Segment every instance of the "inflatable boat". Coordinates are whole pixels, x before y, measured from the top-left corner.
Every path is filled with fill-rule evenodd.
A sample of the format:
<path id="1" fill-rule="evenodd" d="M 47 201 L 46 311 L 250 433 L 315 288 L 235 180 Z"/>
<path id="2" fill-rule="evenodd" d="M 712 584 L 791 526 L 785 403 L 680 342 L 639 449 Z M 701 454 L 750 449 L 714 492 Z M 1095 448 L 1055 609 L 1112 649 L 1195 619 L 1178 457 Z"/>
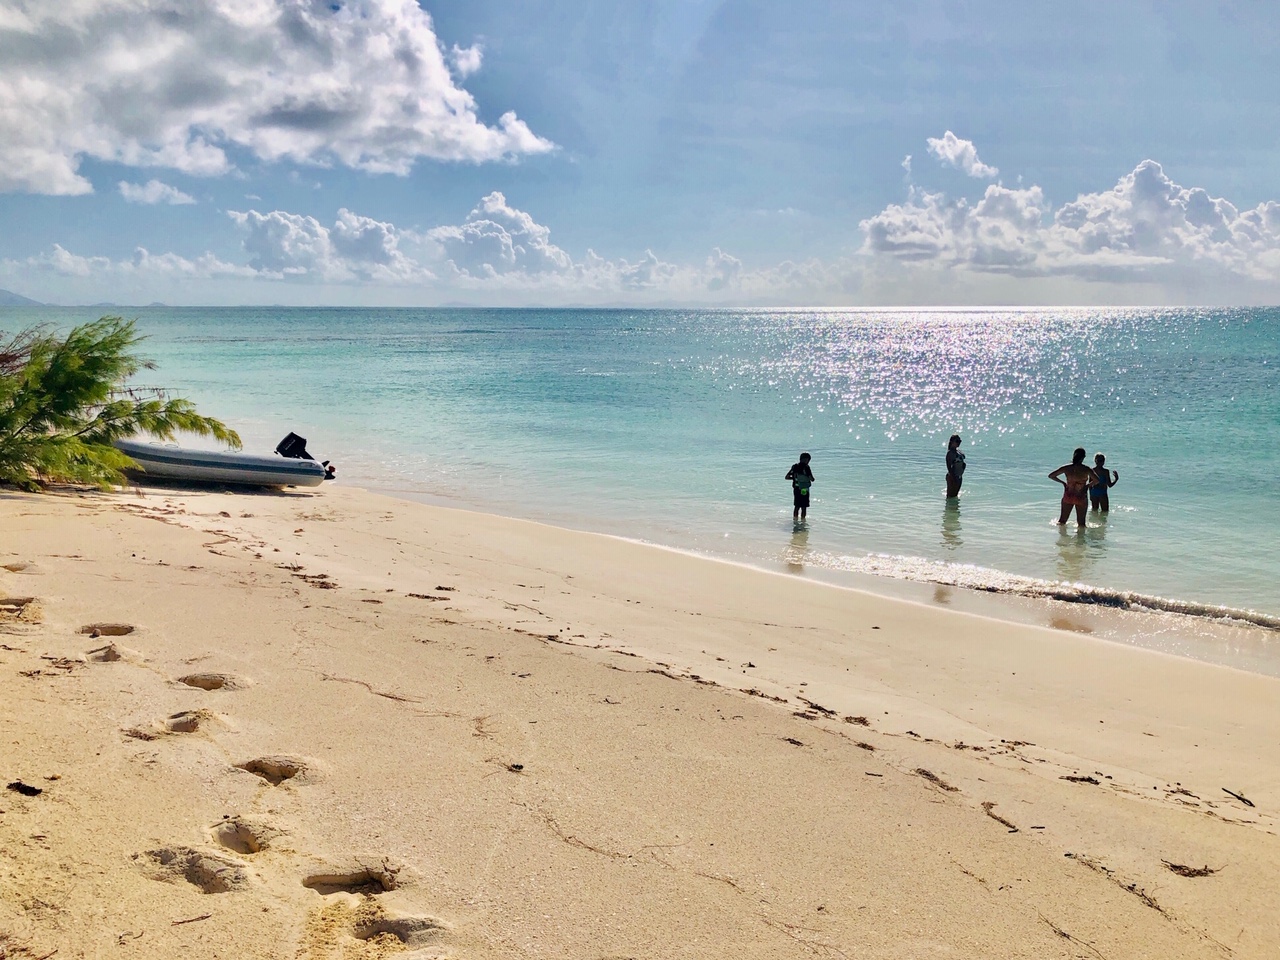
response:
<path id="1" fill-rule="evenodd" d="M 318 486 L 332 473 L 331 468 L 311 459 L 251 455 L 233 451 L 215 451 L 188 449 L 174 445 L 131 440 L 118 440 L 113 445 L 136 462 L 141 473 L 147 478 L 184 482 L 230 484 L 250 486 Z"/>

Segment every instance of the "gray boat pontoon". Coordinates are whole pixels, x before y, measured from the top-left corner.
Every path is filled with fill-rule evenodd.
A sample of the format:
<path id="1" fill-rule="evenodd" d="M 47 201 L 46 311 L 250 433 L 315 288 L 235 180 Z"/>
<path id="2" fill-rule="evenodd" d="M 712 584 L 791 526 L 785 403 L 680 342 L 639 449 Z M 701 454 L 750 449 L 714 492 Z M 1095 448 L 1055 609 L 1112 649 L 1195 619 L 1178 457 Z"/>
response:
<path id="1" fill-rule="evenodd" d="M 292 459 L 281 456 L 260 456 L 231 451 L 213 451 L 182 448 L 175 445 L 120 439 L 113 445 L 136 462 L 145 477 L 171 481 L 233 484 L 251 486 L 319 486 L 330 473 L 330 468 L 311 459 Z"/>

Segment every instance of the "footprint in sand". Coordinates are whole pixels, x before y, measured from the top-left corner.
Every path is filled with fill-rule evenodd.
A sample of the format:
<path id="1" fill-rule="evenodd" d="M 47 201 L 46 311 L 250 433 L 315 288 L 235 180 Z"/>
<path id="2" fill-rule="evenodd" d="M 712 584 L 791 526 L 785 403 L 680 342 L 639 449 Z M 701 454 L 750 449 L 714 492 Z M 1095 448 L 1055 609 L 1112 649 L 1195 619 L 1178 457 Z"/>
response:
<path id="1" fill-rule="evenodd" d="M 278 786 L 286 781 L 295 780 L 303 783 L 312 776 L 314 772 L 310 764 L 301 758 L 289 756 L 269 756 L 256 758 L 235 765 L 240 769 L 253 774 L 265 780 L 274 786 Z"/>
<path id="2" fill-rule="evenodd" d="M 310 960 L 362 960 L 383 957 L 406 950 L 414 950 L 413 956 L 423 958 L 443 956 L 433 951 L 421 952 L 441 943 L 450 929 L 444 922 L 432 917 L 391 914 L 373 896 L 363 896 L 355 905 L 346 900 L 327 904 L 309 916 L 304 936 L 305 947 L 302 956 Z"/>
<path id="3" fill-rule="evenodd" d="M 250 881 L 247 864 L 219 853 L 182 846 L 169 846 L 133 856 L 146 875 L 158 881 L 167 882 L 186 881 L 206 894 L 226 893 L 245 887 Z"/>
<path id="4" fill-rule="evenodd" d="M 44 571 L 36 565 L 26 561 L 15 561 L 0 565 L 0 568 L 11 573 L 23 575 L 40 575 Z"/>
<path id="5" fill-rule="evenodd" d="M 136 630 L 135 626 L 127 624 L 102 622 L 88 624 L 79 628 L 78 633 L 94 639 L 101 637 L 116 637 L 130 635 Z"/>
<path id="6" fill-rule="evenodd" d="M 172 733 L 195 733 L 210 726 L 217 718 L 214 714 L 205 710 L 180 711 L 168 717 L 163 723 L 165 729 Z"/>
<path id="7" fill-rule="evenodd" d="M 356 857 L 313 871 L 304 877 L 302 885 L 325 896 L 341 893 L 361 894 L 371 896 L 395 890 L 403 886 L 404 882 L 400 877 L 401 869 L 384 860 Z"/>
<path id="8" fill-rule="evenodd" d="M 197 733 L 208 729 L 218 723 L 218 715 L 206 710 L 191 710 L 176 713 L 159 722 L 146 727 L 137 727 L 126 729 L 124 734 L 130 738 L 149 741 L 170 735 Z"/>
<path id="9" fill-rule="evenodd" d="M 434 917 L 401 915 L 390 911 L 380 900 L 381 895 L 407 886 L 401 868 L 381 859 L 357 857 L 329 864 L 306 875 L 302 885 L 333 901 L 312 912 L 307 921 L 304 956 L 311 960 L 379 958 L 406 950 L 422 951 L 440 943 L 449 931 L 448 925 Z M 414 952 L 413 957 L 436 957 L 435 953 Z"/>
<path id="10" fill-rule="evenodd" d="M 217 673 L 197 673 L 183 676 L 178 678 L 178 682 L 187 686 L 209 691 L 220 690 L 226 690 L 231 691 L 243 689 L 248 686 L 249 682 L 242 678 L 227 674 Z"/>
<path id="11" fill-rule="evenodd" d="M 259 818 L 236 815 L 229 815 L 208 829 L 211 839 L 232 852 L 243 855 L 253 855 L 267 849 L 284 834 L 282 830 Z"/>
<path id="12" fill-rule="evenodd" d="M 0 622 L 14 622 L 30 624 L 42 623 L 42 610 L 39 600 L 33 597 L 2 597 L 0 601 Z"/>

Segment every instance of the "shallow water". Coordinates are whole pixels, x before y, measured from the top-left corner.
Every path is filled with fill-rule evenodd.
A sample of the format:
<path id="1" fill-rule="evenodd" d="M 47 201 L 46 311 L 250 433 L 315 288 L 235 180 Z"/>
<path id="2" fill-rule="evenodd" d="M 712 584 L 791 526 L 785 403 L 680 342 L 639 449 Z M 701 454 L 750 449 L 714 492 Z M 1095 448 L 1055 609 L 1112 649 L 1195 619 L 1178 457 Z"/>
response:
<path id="1" fill-rule="evenodd" d="M 340 479 L 475 508 L 628 536 L 777 569 L 866 572 L 1014 593 L 1063 592 L 1053 582 L 1083 584 L 1076 597 L 1116 605 L 1162 596 L 1172 608 L 1211 614 L 1207 604 L 1280 617 L 1280 506 L 1273 488 L 1280 469 L 1280 310 L 695 311 L 182 309 L 132 308 L 159 368 L 153 378 L 237 427 L 251 448 L 268 451 L 289 429 L 307 436 L 313 453 L 340 463 Z M 1121 473 L 1109 516 L 1091 514 L 1085 530 L 1055 525 L 1060 488 L 1045 477 L 1080 444 Z M 816 478 L 808 526 L 794 527 L 785 472 L 801 450 L 811 451 Z M 943 454 L 950 433 L 962 433 L 969 464 L 959 503 L 945 503 Z M 96 317 L 102 309 L 0 309 L 0 329 L 40 320 L 64 326 Z"/>

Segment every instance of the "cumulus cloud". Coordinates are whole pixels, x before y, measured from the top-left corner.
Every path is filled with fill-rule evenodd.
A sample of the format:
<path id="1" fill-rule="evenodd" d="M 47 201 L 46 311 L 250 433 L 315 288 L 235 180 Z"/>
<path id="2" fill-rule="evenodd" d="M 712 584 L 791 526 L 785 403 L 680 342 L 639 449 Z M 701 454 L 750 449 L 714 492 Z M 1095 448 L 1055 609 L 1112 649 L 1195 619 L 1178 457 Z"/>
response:
<path id="1" fill-rule="evenodd" d="M 244 232 L 243 249 L 249 257 L 249 267 L 263 277 L 331 282 L 376 281 L 395 283 L 421 282 L 430 279 L 431 273 L 400 249 L 402 234 L 394 225 L 355 214 L 343 207 L 332 227 L 326 227 L 313 217 L 281 211 L 267 213 L 230 211 L 229 216 Z"/>
<path id="2" fill-rule="evenodd" d="M 905 204 L 893 204 L 862 222 L 865 253 L 907 262 L 931 262 L 981 272 L 997 272 L 1026 277 L 1065 276 L 1086 280 L 1171 280 L 1192 275 L 1212 278 L 1237 277 L 1274 283 L 1280 280 L 1280 203 L 1272 201 L 1242 212 L 1225 199 L 1212 197 L 1204 188 L 1188 188 L 1175 183 L 1154 160 L 1145 160 L 1109 190 L 1084 194 L 1054 210 L 1039 186 L 1016 190 L 990 184 L 978 203 L 914 190 Z"/>
<path id="3" fill-rule="evenodd" d="M 27 258 L 0 261 L 0 271 L 7 275 L 48 273 L 67 278 L 89 278 L 105 281 L 144 277 L 157 278 L 187 278 L 252 277 L 255 272 L 251 268 L 223 261 L 209 252 L 192 260 L 173 253 L 154 254 L 139 246 L 128 259 L 116 260 L 101 256 L 84 256 L 73 253 L 56 243 L 49 251 Z"/>
<path id="4" fill-rule="evenodd" d="M 648 249 L 636 259 L 606 259 L 589 250 L 579 261 L 552 241 L 550 228 L 536 221 L 532 215 L 511 205 L 503 193 L 495 191 L 483 197 L 460 224 L 439 226 L 419 234 L 342 209 L 331 227 L 311 216 L 281 211 L 263 213 L 253 210 L 228 214 L 241 229 L 248 270 L 257 278 L 321 284 L 391 283 L 456 294 L 466 292 L 489 297 L 532 295 L 579 301 L 655 297 L 715 298 L 718 294 L 761 290 L 760 276 L 748 274 L 740 260 L 716 247 L 702 264 L 680 265 L 664 260 Z M 780 273 L 768 285 L 786 278 Z"/>
<path id="5" fill-rule="evenodd" d="M 951 166 L 974 178 L 995 178 L 999 172 L 998 168 L 985 164 L 978 159 L 977 149 L 971 141 L 958 138 L 952 131 L 947 130 L 941 138 L 927 138 L 928 151 L 942 162 Z"/>
<path id="6" fill-rule="evenodd" d="M 908 202 L 901 205 L 892 204 L 860 225 L 866 236 L 864 250 L 874 254 L 885 254 L 904 261 L 947 259 L 977 265 L 1014 265 L 1033 257 L 1039 241 L 1037 233 L 1047 205 L 1040 189 L 1014 190 L 991 184 L 978 204 L 972 206 L 964 199 L 950 201 L 944 194 L 912 190 Z"/>
<path id="7" fill-rule="evenodd" d="M 244 150 L 263 160 L 345 165 L 369 171 L 405 174 L 419 158 L 479 162 L 546 152 L 554 147 L 509 111 L 490 126 L 479 119 L 475 98 L 457 84 L 428 14 L 413 0 L 186 0 L 181 6 L 140 0 L 71 0 L 9 7 L 0 30 L 0 190 L 69 195 L 93 192 L 91 183 L 78 170 L 86 156 L 136 167 L 166 167 L 195 175 L 217 175 L 232 168 L 231 150 Z M 458 79 L 480 66 L 480 47 L 455 48 L 450 57 Z"/>
<path id="8" fill-rule="evenodd" d="M 620 261 L 607 274 L 617 278 L 619 286 L 622 290 L 637 291 L 659 288 L 668 288 L 680 272 L 680 268 L 673 264 L 662 261 L 650 250 L 646 250 L 644 256 L 635 263 Z"/>
<path id="9" fill-rule="evenodd" d="M 1280 273 L 1280 203 L 1269 201 L 1242 212 L 1226 199 L 1211 197 L 1205 189 L 1179 186 L 1152 160 L 1145 160 L 1107 192 L 1081 195 L 1058 210 L 1048 237 L 1052 253 L 1070 269 L 1088 269 L 1092 260 L 1114 260 L 1152 268 L 1193 266 L 1258 279 L 1275 279 Z"/>
<path id="10" fill-rule="evenodd" d="M 118 187 L 121 194 L 127 202 L 154 205 L 163 203 L 173 205 L 187 205 L 196 203 L 194 198 L 176 188 L 153 178 L 143 186 L 125 181 L 119 181 Z"/>
<path id="11" fill-rule="evenodd" d="M 458 76 L 464 79 L 478 71 L 482 64 L 482 46 L 477 44 L 464 48 L 454 44 L 450 52 L 450 60 Z"/>
<path id="12" fill-rule="evenodd" d="M 484 197 L 460 225 L 437 227 L 427 235 L 440 245 L 444 256 L 459 273 L 472 277 L 491 277 L 512 273 L 522 273 L 528 275 L 563 274 L 571 270 L 573 263 L 569 255 L 550 241 L 550 229 L 537 223 L 530 214 L 510 206 L 502 193 L 495 191 Z"/>
<path id="13" fill-rule="evenodd" d="M 731 289 L 737 285 L 743 272 L 743 265 L 741 260 L 724 252 L 720 248 L 715 247 L 705 263 L 705 271 L 707 275 L 707 289 L 714 291 L 726 290 Z"/>
<path id="14" fill-rule="evenodd" d="M 230 212 L 242 237 L 241 263 L 210 253 L 193 258 L 138 249 L 126 260 L 80 256 L 59 245 L 35 258 L 0 261 L 0 277 L 41 299 L 60 300 L 59 290 L 83 290 L 87 299 L 121 299 L 118 289 L 137 291 L 135 303 L 157 298 L 147 290 L 237 289 L 240 302 L 260 302 L 262 283 L 288 284 L 286 298 L 301 302 L 433 302 L 456 300 L 479 303 L 774 304 L 784 305 L 925 302 L 992 303 L 992 296 L 1022 302 L 1184 302 L 1207 297 L 1222 302 L 1273 302 L 1280 293 L 1280 202 L 1265 202 L 1245 211 L 1201 188 L 1177 185 L 1155 161 L 1147 160 L 1106 190 L 1085 193 L 1055 207 L 1040 186 L 986 185 L 975 200 L 911 186 L 905 199 L 862 221 L 860 251 L 752 267 L 722 248 L 687 262 L 673 262 L 648 249 L 636 257 L 606 258 L 588 249 L 580 258 L 553 242 L 551 229 L 497 191 L 485 195 L 460 222 L 420 231 L 340 209 L 332 222 L 282 210 Z"/>
<path id="15" fill-rule="evenodd" d="M 434 247 L 450 281 L 463 289 L 534 293 L 576 298 L 685 297 L 695 299 L 742 290 L 751 285 L 740 260 L 716 247 L 702 264 L 681 265 L 666 261 L 647 248 L 636 260 L 603 258 L 590 249 L 580 261 L 552 242 L 549 228 L 537 222 L 528 212 L 512 207 L 502 192 L 493 192 L 483 198 L 461 224 L 437 227 L 427 232 L 424 239 Z"/>

